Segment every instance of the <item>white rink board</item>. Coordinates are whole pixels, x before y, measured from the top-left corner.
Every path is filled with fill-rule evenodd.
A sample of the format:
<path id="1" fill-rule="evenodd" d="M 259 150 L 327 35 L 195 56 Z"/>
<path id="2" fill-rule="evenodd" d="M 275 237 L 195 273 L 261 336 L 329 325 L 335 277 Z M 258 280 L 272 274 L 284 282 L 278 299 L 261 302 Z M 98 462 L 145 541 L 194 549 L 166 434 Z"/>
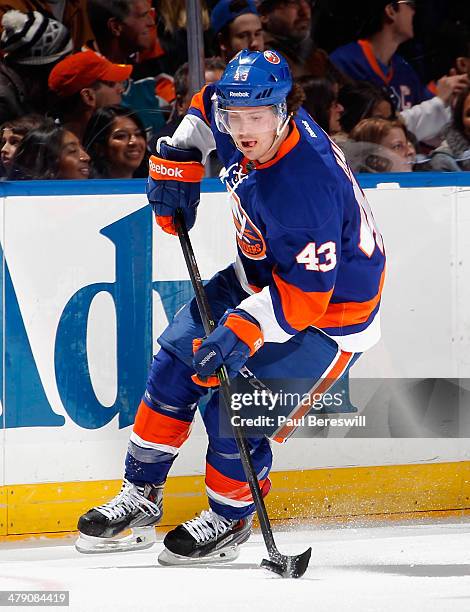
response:
<path id="1" fill-rule="evenodd" d="M 63 426 L 9 427 L 3 431 L 3 464 L 4 484 L 120 479 L 130 426 L 119 429 L 117 416 L 103 426 L 95 429 L 78 426 L 68 415 L 58 390 L 54 349 L 61 312 L 74 293 L 94 283 L 114 283 L 116 279 L 114 243 L 99 231 L 146 207 L 145 195 L 88 195 L 5 197 L 2 208 L 2 246 L 31 349 L 44 391 L 53 413 L 66 419 Z M 351 376 L 385 378 L 470 377 L 469 287 L 470 247 L 470 190 L 456 187 L 400 188 L 366 190 L 376 219 L 384 236 L 389 263 L 382 308 L 383 340 L 354 366 Z M 327 439 L 294 440 L 282 447 L 275 445 L 275 470 L 469 460 L 469 441 L 462 439 Z M 87 344 L 88 364 L 94 390 L 105 411 L 116 399 L 116 315 L 111 295 L 102 292 L 94 299 L 89 310 Z M 234 232 L 225 193 L 204 193 L 199 209 L 198 222 L 191 235 L 203 278 L 207 278 L 233 260 L 235 249 Z M 188 279 L 178 240 L 153 229 L 152 281 L 171 281 Z M 205 437 L 200 419 L 172 471 L 172 476 L 204 473 Z M 159 293 L 153 290 L 153 331 L 155 339 L 168 322 Z M 6 337 L 8 361 L 9 341 Z"/>

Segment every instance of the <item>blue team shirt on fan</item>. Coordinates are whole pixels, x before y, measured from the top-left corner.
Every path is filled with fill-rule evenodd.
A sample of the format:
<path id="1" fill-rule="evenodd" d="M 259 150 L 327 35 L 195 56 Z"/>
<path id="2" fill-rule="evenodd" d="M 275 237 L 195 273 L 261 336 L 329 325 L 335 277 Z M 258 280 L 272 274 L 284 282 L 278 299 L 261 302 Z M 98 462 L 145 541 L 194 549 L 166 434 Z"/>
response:
<path id="1" fill-rule="evenodd" d="M 432 98 L 433 94 L 423 85 L 414 69 L 398 54 L 393 55 L 390 66 L 383 65 L 373 54 L 369 41 L 359 41 L 347 44 L 335 50 L 330 56 L 331 61 L 346 75 L 355 80 L 372 82 L 388 90 L 398 111 L 408 108 L 425 100 Z"/>

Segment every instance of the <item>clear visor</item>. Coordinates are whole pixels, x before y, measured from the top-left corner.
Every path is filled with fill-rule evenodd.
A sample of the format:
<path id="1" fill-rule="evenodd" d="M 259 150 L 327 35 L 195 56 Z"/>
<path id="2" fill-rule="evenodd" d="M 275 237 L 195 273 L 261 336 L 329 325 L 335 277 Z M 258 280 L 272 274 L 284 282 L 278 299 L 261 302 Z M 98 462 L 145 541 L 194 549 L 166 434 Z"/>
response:
<path id="1" fill-rule="evenodd" d="M 215 119 L 218 130 L 231 136 L 237 138 L 259 134 L 272 132 L 279 133 L 286 119 L 287 114 L 285 102 L 276 105 L 230 109 L 221 108 L 215 99 L 214 103 Z"/>

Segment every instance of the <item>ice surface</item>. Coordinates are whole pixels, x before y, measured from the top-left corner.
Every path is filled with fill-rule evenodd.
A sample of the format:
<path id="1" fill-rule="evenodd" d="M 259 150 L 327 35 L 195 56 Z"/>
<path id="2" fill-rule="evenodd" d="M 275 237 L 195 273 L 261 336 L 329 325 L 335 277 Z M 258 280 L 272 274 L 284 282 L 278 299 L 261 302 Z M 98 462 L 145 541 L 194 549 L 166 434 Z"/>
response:
<path id="1" fill-rule="evenodd" d="M 0 590 L 70 590 L 70 611 L 166 611 L 227 612 L 243 610 L 257 612 L 292 611 L 319 612 L 470 612 L 470 524 L 455 522 L 391 524 L 362 527 L 303 527 L 292 530 L 276 526 L 275 535 L 281 553 L 299 553 L 312 545 L 313 551 L 309 569 L 301 580 L 285 580 L 258 567 L 265 553 L 261 534 L 256 532 L 243 548 L 239 558 L 230 564 L 209 567 L 171 568 L 157 566 L 156 557 L 162 546 L 160 533 L 158 543 L 148 551 L 91 555 L 81 555 L 74 550 L 72 539 L 54 540 L 30 540 L 0 545 Z"/>

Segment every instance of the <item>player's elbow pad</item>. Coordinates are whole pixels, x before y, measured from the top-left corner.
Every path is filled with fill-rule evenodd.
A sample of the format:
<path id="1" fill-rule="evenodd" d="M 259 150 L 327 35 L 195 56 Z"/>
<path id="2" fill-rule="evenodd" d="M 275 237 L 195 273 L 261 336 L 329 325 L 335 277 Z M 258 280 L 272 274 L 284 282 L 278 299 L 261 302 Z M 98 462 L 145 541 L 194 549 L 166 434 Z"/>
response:
<path id="1" fill-rule="evenodd" d="M 184 150 L 161 141 L 159 155 L 150 156 L 149 165 L 149 176 L 147 190 L 147 195 L 155 214 L 157 222 L 167 233 L 176 233 L 174 222 L 175 218 L 175 213 L 178 208 L 182 210 L 187 228 L 191 229 L 194 224 L 196 216 L 196 209 L 200 199 L 200 182 L 204 175 L 204 167 L 201 162 L 201 152 L 196 149 Z"/>

